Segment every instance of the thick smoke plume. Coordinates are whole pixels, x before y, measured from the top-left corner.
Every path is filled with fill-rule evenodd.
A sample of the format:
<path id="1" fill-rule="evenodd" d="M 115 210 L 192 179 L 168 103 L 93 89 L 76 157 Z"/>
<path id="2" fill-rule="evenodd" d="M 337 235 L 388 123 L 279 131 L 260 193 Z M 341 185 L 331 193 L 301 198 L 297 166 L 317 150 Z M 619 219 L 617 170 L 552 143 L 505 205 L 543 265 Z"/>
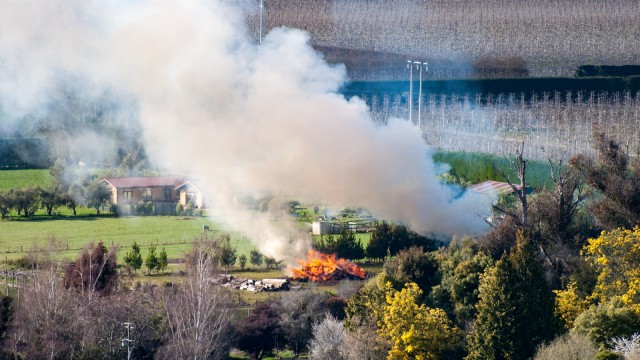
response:
<path id="1" fill-rule="evenodd" d="M 354 99 L 348 101 L 336 93 L 345 80 L 345 67 L 327 65 L 309 45 L 307 34 L 298 30 L 281 28 L 271 31 L 260 46 L 247 33 L 243 18 L 231 2 L 187 0 L 175 1 L 8 0 L 0 3 L 0 103 L 8 125 L 11 120 L 46 108 L 43 104 L 54 95 L 56 79 L 64 73 L 92 85 L 96 94 L 106 89 L 135 98 L 147 152 L 155 162 L 172 171 L 193 174 L 199 178 L 216 219 L 248 235 L 266 255 L 286 260 L 300 257 L 308 249 L 308 235 L 298 234 L 296 228 L 279 214 L 278 198 L 322 202 L 332 207 L 363 206 L 376 216 L 406 224 L 416 231 L 444 234 L 481 232 L 485 225 L 477 214 L 486 211 L 486 203 L 467 197 L 450 202 L 451 192 L 436 179 L 436 169 L 419 131 L 406 121 L 396 120 L 384 127 L 373 125 L 364 102 Z M 247 199 L 273 198 L 273 206 L 266 213 L 247 209 Z"/>

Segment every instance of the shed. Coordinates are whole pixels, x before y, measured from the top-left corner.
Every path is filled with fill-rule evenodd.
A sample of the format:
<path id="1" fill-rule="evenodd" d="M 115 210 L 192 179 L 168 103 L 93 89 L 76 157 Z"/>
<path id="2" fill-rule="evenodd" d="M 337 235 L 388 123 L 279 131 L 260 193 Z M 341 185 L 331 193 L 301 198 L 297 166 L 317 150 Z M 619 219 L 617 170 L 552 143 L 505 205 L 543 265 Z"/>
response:
<path id="1" fill-rule="evenodd" d="M 332 233 L 333 227 L 333 225 L 328 221 L 316 221 L 312 223 L 312 234 L 315 235 L 321 235 L 328 234 Z"/>

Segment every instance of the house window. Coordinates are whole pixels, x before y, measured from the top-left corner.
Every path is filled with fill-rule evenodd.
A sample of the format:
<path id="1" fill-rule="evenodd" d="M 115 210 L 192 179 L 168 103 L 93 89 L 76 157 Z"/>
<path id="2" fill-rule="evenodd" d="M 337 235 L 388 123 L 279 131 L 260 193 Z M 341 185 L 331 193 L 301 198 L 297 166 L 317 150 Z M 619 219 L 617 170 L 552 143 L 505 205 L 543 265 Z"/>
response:
<path id="1" fill-rule="evenodd" d="M 164 187 L 163 190 L 163 199 L 169 201 L 167 200 L 171 200 L 171 187 Z"/>
<path id="2" fill-rule="evenodd" d="M 133 193 L 132 189 L 124 189 L 123 192 L 123 199 L 125 203 L 130 203 L 132 200 L 132 193 Z"/>
<path id="3" fill-rule="evenodd" d="M 142 193 L 142 197 L 144 201 L 151 201 L 152 199 L 152 195 L 151 188 L 145 188 Z"/>

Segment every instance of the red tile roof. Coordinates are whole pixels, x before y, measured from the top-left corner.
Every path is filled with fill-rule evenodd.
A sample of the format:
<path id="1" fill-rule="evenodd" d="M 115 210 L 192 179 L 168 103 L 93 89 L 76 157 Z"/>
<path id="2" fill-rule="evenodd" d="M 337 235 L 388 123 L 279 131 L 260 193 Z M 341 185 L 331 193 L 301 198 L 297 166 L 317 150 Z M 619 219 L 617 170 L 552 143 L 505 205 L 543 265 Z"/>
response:
<path id="1" fill-rule="evenodd" d="M 106 178 L 102 180 L 117 188 L 151 187 L 162 187 L 169 186 L 176 187 L 179 185 L 184 184 L 185 180 L 184 177 L 170 176 L 161 176 L 157 177 L 139 177 L 117 178 Z"/>
<path id="2" fill-rule="evenodd" d="M 510 193 L 514 192 L 512 187 L 508 183 L 488 180 L 474 185 L 468 188 L 468 190 L 480 193 L 497 194 L 503 194 Z M 520 190 L 521 186 L 514 184 L 516 189 Z"/>

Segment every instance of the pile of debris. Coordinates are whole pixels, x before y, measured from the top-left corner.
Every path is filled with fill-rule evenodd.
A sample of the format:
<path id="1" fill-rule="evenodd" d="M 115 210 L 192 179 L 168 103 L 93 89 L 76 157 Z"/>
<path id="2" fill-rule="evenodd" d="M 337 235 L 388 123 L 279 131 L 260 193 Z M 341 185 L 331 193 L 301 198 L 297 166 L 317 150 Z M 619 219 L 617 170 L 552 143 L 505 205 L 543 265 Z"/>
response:
<path id="1" fill-rule="evenodd" d="M 271 291 L 290 291 L 291 285 L 288 279 L 267 279 L 259 280 L 236 278 L 231 275 L 220 275 L 220 276 L 212 280 L 212 282 L 219 284 L 225 287 L 234 289 L 254 292 Z"/>

